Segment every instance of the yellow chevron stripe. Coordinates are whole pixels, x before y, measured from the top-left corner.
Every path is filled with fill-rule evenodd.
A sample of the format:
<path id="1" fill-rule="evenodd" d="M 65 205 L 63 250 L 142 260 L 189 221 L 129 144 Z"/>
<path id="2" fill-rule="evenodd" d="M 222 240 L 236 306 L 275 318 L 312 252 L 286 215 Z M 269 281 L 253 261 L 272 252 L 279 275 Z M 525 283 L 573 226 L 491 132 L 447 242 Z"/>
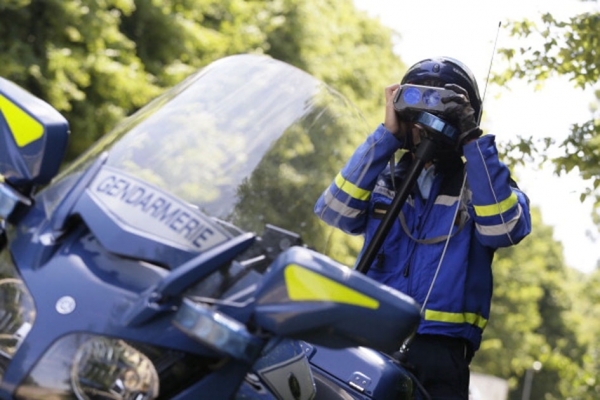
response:
<path id="1" fill-rule="evenodd" d="M 284 275 L 289 298 L 294 301 L 326 301 L 352 305 L 372 309 L 378 309 L 380 305 L 378 301 L 344 285 L 296 264 L 290 264 L 285 268 Z"/>
<path id="2" fill-rule="evenodd" d="M 12 134 L 18 146 L 23 147 L 41 138 L 44 133 L 44 129 L 43 125 L 5 97 L 0 94 L 0 111 L 4 116 L 8 124 Z"/>

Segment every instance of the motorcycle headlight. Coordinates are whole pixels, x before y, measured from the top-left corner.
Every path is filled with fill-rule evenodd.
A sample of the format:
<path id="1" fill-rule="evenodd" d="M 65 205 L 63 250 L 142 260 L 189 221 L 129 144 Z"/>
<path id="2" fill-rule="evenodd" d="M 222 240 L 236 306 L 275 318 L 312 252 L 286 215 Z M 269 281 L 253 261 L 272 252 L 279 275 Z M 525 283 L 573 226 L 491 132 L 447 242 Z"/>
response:
<path id="1" fill-rule="evenodd" d="M 146 344 L 86 333 L 74 333 L 60 338 L 47 350 L 16 390 L 14 399 L 41 400 L 51 399 L 58 400 L 121 400 L 170 399 L 206 375 L 218 360 L 194 355 Z"/>
<path id="2" fill-rule="evenodd" d="M 36 314 L 33 300 L 22 280 L 21 280 L 13 263 L 9 252 L 5 249 L 0 254 L 0 380 L 3 378 L 6 367 L 28 334 L 34 322 Z"/>
<path id="3" fill-rule="evenodd" d="M 97 398 L 132 400 L 140 400 L 153 399 L 158 396 L 159 385 L 158 374 L 153 364 L 145 355 L 121 340 L 102 337 L 92 337 L 77 349 L 71 369 L 71 381 L 73 389 L 78 399 L 83 400 L 89 400 Z"/>

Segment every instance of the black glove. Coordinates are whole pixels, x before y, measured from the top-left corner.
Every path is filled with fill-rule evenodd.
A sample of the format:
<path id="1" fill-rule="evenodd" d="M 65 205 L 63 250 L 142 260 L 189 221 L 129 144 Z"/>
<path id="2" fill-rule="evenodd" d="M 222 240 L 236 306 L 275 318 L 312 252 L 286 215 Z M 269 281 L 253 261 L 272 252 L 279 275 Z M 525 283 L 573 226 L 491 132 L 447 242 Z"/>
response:
<path id="1" fill-rule="evenodd" d="M 446 84 L 444 88 L 452 91 L 456 94 L 448 94 L 441 98 L 442 103 L 446 104 L 450 103 L 442 115 L 449 123 L 454 124 L 460 133 L 457 142 L 457 147 L 460 151 L 465 143 L 482 135 L 482 131 L 477 124 L 474 110 L 470 103 L 467 91 L 459 85 L 453 84 Z"/>

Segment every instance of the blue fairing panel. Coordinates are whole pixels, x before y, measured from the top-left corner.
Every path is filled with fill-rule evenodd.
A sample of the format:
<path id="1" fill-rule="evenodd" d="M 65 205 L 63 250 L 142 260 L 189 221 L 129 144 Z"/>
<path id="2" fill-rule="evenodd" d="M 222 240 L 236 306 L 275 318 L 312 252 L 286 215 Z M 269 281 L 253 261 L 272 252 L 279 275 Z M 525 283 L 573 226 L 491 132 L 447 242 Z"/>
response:
<path id="1" fill-rule="evenodd" d="M 387 352 L 392 352 L 398 349 L 402 343 L 416 328 L 420 319 L 418 304 L 411 298 L 370 278 L 336 262 L 325 256 L 305 248 L 293 247 L 278 257 L 256 294 L 255 320 L 262 327 L 279 335 L 285 335 L 313 343 L 331 347 L 342 347 L 364 345 Z"/>

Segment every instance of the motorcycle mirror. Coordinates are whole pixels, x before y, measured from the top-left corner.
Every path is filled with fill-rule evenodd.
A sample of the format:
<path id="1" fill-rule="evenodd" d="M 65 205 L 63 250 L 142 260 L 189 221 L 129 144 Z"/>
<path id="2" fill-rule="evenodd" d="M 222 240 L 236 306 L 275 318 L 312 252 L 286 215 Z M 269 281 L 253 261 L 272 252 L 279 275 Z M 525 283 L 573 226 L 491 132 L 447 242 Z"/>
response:
<path id="1" fill-rule="evenodd" d="M 57 173 L 65 153 L 69 132 L 69 126 L 67 120 L 55 109 L 47 103 L 8 80 L 0 77 L 0 173 L 8 184 L 13 187 L 26 189 L 31 187 L 47 184 Z"/>

